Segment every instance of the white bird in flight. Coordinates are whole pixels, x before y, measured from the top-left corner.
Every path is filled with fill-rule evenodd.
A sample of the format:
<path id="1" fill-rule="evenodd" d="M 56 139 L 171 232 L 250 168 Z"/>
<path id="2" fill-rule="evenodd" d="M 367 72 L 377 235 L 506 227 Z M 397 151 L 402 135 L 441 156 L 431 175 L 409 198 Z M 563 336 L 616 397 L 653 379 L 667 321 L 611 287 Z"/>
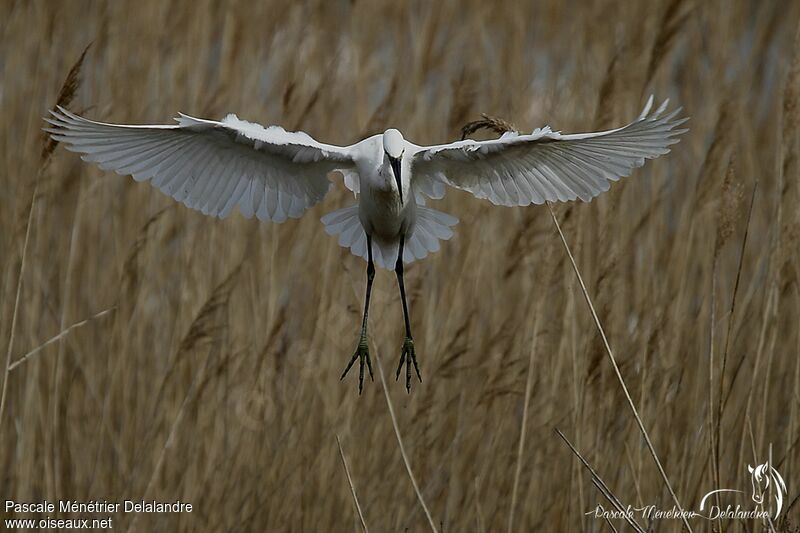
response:
<path id="1" fill-rule="evenodd" d="M 150 183 L 176 200 L 207 215 L 224 218 L 236 208 L 246 217 L 275 222 L 300 217 L 307 209 L 321 201 L 332 186 L 329 173 L 342 173 L 346 187 L 356 194 L 358 204 L 326 214 L 321 220 L 327 233 L 338 236 L 339 244 L 367 261 L 366 299 L 358 344 L 341 377 L 359 360 L 359 395 L 362 391 L 365 364 L 373 378 L 366 331 L 375 264 L 395 271 L 403 305 L 405 332 L 396 378 L 405 364 L 407 391 L 411 389 L 411 364 L 422 382 L 413 341 L 403 279 L 403 265 L 425 257 L 452 236 L 456 218 L 426 206 L 426 198 L 441 199 L 447 186 L 468 191 L 497 205 L 516 206 L 580 199 L 587 202 L 649 159 L 666 154 L 684 130 L 676 128 L 687 120 L 677 118 L 680 108 L 665 115 L 667 100 L 652 114 L 652 95 L 638 118 L 624 127 L 595 133 L 563 134 L 544 126 L 528 134 L 509 132 L 493 140 L 465 140 L 437 146 L 419 146 L 405 139 L 398 129 L 390 129 L 346 147 L 320 143 L 304 132 L 289 132 L 278 126 L 263 127 L 230 114 L 220 121 L 200 119 L 180 114 L 174 125 L 120 125 L 92 121 L 60 107 L 46 120 L 53 126 L 44 129 L 55 139 L 103 169 Z"/>

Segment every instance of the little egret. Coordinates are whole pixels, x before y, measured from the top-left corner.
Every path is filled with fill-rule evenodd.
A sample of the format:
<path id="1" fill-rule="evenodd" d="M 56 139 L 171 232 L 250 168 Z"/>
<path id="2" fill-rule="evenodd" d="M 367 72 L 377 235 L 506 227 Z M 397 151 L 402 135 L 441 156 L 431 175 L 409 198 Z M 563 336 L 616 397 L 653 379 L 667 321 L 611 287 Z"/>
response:
<path id="1" fill-rule="evenodd" d="M 676 128 L 688 119 L 677 119 L 680 109 L 665 115 L 667 100 L 652 114 L 652 95 L 638 118 L 624 127 L 595 133 L 563 134 L 544 126 L 528 134 L 508 132 L 497 138 L 483 141 L 465 140 L 437 146 L 419 146 L 405 139 L 397 129 L 390 129 L 346 147 L 320 143 L 304 132 L 289 132 L 278 126 L 263 127 L 230 114 L 220 121 L 200 119 L 180 114 L 175 125 L 121 125 L 92 121 L 58 107 L 47 120 L 52 126 L 44 129 L 55 139 L 102 168 L 149 183 L 176 200 L 207 215 L 224 218 L 236 207 L 245 217 L 274 222 L 300 217 L 307 209 L 321 201 L 332 185 L 328 177 L 333 171 L 343 175 L 345 185 L 358 196 L 358 204 L 326 214 L 322 219 L 327 234 L 337 235 L 339 244 L 367 261 L 366 297 L 358 344 L 340 379 L 344 378 L 358 358 L 360 367 L 358 387 L 362 391 L 365 364 L 373 377 L 367 338 L 368 309 L 376 265 L 395 270 L 403 307 L 405 332 L 396 379 L 405 365 L 406 388 L 410 393 L 413 365 L 417 378 L 422 382 L 414 346 L 403 278 L 403 265 L 439 250 L 439 241 L 451 238 L 457 218 L 427 207 L 426 200 L 443 198 L 446 184 L 502 206 L 521 206 L 579 199 L 587 201 L 609 189 L 611 184 L 648 160 L 666 154 L 684 130 Z"/>

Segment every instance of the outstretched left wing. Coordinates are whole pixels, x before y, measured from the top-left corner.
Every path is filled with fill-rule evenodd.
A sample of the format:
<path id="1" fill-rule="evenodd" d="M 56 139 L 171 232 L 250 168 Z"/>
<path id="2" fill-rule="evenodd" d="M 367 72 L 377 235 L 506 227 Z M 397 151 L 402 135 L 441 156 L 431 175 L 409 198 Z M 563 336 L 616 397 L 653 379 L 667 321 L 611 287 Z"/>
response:
<path id="1" fill-rule="evenodd" d="M 418 179 L 427 183 L 437 181 L 472 193 L 479 198 L 486 198 L 495 204 L 509 206 L 541 204 L 547 201 L 567 201 L 579 198 L 586 202 L 610 188 L 609 182 L 629 175 L 634 168 L 642 166 L 646 160 L 668 153 L 669 148 L 686 129 L 676 129 L 689 118 L 677 119 L 680 108 L 662 117 L 668 102 L 664 102 L 654 113 L 650 114 L 653 101 L 652 95 L 638 119 L 622 128 L 601 132 L 565 135 L 546 127 L 525 135 L 514 132 L 507 133 L 497 139 L 482 141 L 467 140 L 431 147 L 419 147 L 412 160 L 412 180 Z"/>
<path id="2" fill-rule="evenodd" d="M 180 114 L 175 125 L 121 125 L 98 122 L 81 117 L 59 107 L 47 121 L 54 127 L 44 129 L 56 140 L 64 143 L 69 150 L 82 153 L 82 159 L 97 163 L 103 170 L 112 170 L 122 175 L 131 175 L 136 181 L 146 181 L 178 201 L 209 216 L 226 217 L 236 206 L 248 219 L 254 215 L 263 221 L 283 222 L 289 217 L 296 218 L 323 198 L 332 184 L 326 175 L 332 171 L 348 172 L 355 167 L 350 148 L 319 143 L 304 132 L 289 132 L 278 126 L 263 127 L 229 115 L 221 121 L 204 120 Z"/>

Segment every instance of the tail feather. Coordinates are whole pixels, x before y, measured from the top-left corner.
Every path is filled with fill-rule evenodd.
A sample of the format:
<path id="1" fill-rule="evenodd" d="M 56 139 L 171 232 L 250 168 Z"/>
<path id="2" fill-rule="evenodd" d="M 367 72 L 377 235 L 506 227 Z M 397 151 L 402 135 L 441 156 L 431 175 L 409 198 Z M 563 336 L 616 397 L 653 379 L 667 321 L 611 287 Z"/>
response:
<path id="1" fill-rule="evenodd" d="M 440 248 L 440 240 L 449 240 L 454 234 L 451 228 L 458 223 L 458 218 L 433 209 L 417 205 L 417 219 L 414 231 L 405 246 L 403 261 L 409 263 L 417 259 L 422 259 L 430 253 L 436 253 Z"/>
<path id="2" fill-rule="evenodd" d="M 376 265 L 387 270 L 392 270 L 395 268 L 398 251 L 398 243 L 384 243 L 373 239 L 373 259 Z"/>
<path id="3" fill-rule="evenodd" d="M 338 241 L 339 245 L 345 248 L 349 248 L 354 255 L 367 259 L 366 235 L 361 224 L 358 214 L 358 205 L 353 205 L 324 215 L 321 219 L 326 233 L 332 236 L 338 236 Z"/>
<path id="4" fill-rule="evenodd" d="M 417 219 L 412 233 L 407 239 L 404 247 L 403 260 L 405 264 L 424 258 L 429 254 L 439 251 L 441 246 L 439 241 L 450 239 L 454 234 L 452 229 L 458 222 L 457 218 L 445 213 L 417 204 Z M 339 245 L 350 250 L 353 254 L 366 260 L 368 257 L 365 234 L 358 215 L 358 204 L 326 214 L 321 220 L 325 227 L 325 231 L 330 235 L 337 236 Z M 373 260 L 379 267 L 389 270 L 394 269 L 398 252 L 398 244 L 373 240 Z"/>

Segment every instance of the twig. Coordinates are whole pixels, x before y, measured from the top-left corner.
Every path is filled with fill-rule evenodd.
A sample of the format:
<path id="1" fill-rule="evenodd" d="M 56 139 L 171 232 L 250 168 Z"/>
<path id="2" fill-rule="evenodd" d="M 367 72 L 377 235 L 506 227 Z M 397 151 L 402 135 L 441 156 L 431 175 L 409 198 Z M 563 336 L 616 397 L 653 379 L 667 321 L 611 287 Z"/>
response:
<path id="1" fill-rule="evenodd" d="M 605 483 L 587 461 L 558 428 L 554 428 L 557 434 L 565 442 L 572 452 L 581 461 L 584 466 L 590 473 L 592 477 L 592 481 L 597 488 L 615 509 L 622 514 L 624 520 L 635 530 L 640 533 L 645 533 L 645 529 L 640 526 L 626 511 L 626 509 Z"/>
<path id="2" fill-rule="evenodd" d="M 517 461 L 512 491 L 511 504 L 509 512 L 508 529 L 509 533 L 513 532 L 513 521 L 518 489 L 519 481 L 521 475 L 522 463 L 526 434 L 526 429 L 528 413 L 528 407 L 532 386 L 535 348 L 538 335 L 539 315 L 537 314 L 534 324 L 534 328 L 529 357 L 528 371 L 527 376 L 519 441 L 517 455 Z"/>
<path id="3" fill-rule="evenodd" d="M 338 434 L 336 435 L 336 439 L 341 459 L 354 502 L 362 526 L 365 533 L 368 533 L 368 530 L 359 501 L 357 497 L 355 489 L 349 470 L 348 466 L 342 447 Z"/>
<path id="4" fill-rule="evenodd" d="M 519 131 L 514 125 L 501 118 L 492 116 L 482 113 L 482 119 L 470 122 L 462 127 L 462 134 L 461 141 L 465 140 L 468 136 L 482 129 L 487 129 L 501 135 L 507 132 Z"/>
<path id="5" fill-rule="evenodd" d="M 713 393 L 714 387 L 714 352 L 715 336 L 716 314 L 716 294 L 718 257 L 716 252 L 713 257 L 710 309 L 709 340 L 709 356 L 708 361 L 709 365 L 708 400 L 708 415 L 710 460 L 712 475 L 716 487 L 720 486 L 719 462 L 716 454 L 720 448 L 715 444 L 714 397 Z M 718 508 L 720 505 L 720 493 L 715 493 L 715 502 Z M 717 529 L 722 531 L 721 517 L 717 517 Z"/>
<path id="6" fill-rule="evenodd" d="M 716 430 L 718 437 L 720 433 L 720 421 L 728 396 L 723 400 L 723 383 L 722 379 L 725 371 L 730 339 L 734 320 L 738 290 L 740 282 L 743 260 L 749 232 L 750 224 L 752 217 L 755 197 L 758 187 L 758 181 L 756 181 L 752 192 L 744 234 L 740 250 L 737 273 L 735 280 L 729 317 L 723 352 L 722 371 L 719 387 L 719 411 L 717 419 L 717 426 Z"/>
<path id="7" fill-rule="evenodd" d="M 27 353 L 10 364 L 8 368 L 9 372 L 12 371 L 22 364 L 27 362 L 29 358 L 37 354 L 51 344 L 61 339 L 69 334 L 73 330 L 81 327 L 98 318 L 100 318 L 116 310 L 116 305 L 97 313 L 83 320 L 73 324 L 45 342 Z"/>
<path id="8" fill-rule="evenodd" d="M 608 525 L 614 533 L 618 533 L 618 531 L 608 517 L 606 517 L 605 520 Z"/>
<path id="9" fill-rule="evenodd" d="M 479 532 L 484 533 L 486 530 L 485 523 L 480 503 L 480 493 L 478 479 L 476 476 L 474 480 L 475 490 L 475 496 L 476 510 L 478 526 Z"/>
<path id="10" fill-rule="evenodd" d="M 28 247 L 36 198 L 38 193 L 38 175 L 37 182 L 34 188 L 29 208 L 25 236 L 22 251 L 12 318 L 11 327 L 7 351 L 2 388 L 0 392 L 0 435 L 4 426 L 2 423 L 7 393 L 7 388 L 10 370 L 11 359 L 15 337 L 15 333 L 18 314 L 19 304 L 25 268 Z"/>
<path id="11" fill-rule="evenodd" d="M 578 280 L 597 329 L 601 336 L 605 349 L 627 401 L 646 443 L 647 447 L 672 498 L 674 503 L 680 512 L 684 526 L 688 532 L 692 532 L 691 526 L 685 516 L 682 508 L 663 468 L 648 434 L 640 417 L 617 364 L 601 323 L 595 310 L 583 280 L 573 256 L 550 203 L 548 202 L 548 208 L 555 225 Z"/>
<path id="12" fill-rule="evenodd" d="M 400 433 L 395 414 L 389 395 L 380 358 L 376 351 L 375 357 L 384 393 L 393 427 L 404 463 L 418 500 L 425 514 L 431 529 L 434 533 L 438 533 L 436 527 L 431 515 L 419 489 L 418 485 L 412 471 L 408 457 L 406 453 Z"/>
<path id="13" fill-rule="evenodd" d="M 718 386 L 718 398 L 716 418 L 712 415 L 711 419 L 712 425 L 712 431 L 711 440 L 714 447 L 712 451 L 714 464 L 712 468 L 717 486 L 721 486 L 720 474 L 721 422 L 727 399 L 724 385 L 731 334 L 734 322 L 737 298 L 746 247 L 756 194 L 758 187 L 758 180 L 756 180 L 752 190 L 745 228 L 740 250 L 736 276 L 734 284 L 731 304 L 728 316 L 728 321 L 722 356 L 722 361 Z M 712 314 L 711 335 L 713 340 L 714 322 L 714 298 L 712 298 Z M 714 267 L 714 277 L 711 282 L 716 284 L 716 267 L 717 261 L 715 254 Z M 715 500 L 718 508 L 720 504 L 719 493 L 717 493 Z M 718 518 L 718 529 L 722 531 L 721 518 Z M 710 409 L 714 399 L 710 398 Z M 733 380 L 729 387 L 733 388 Z"/>

